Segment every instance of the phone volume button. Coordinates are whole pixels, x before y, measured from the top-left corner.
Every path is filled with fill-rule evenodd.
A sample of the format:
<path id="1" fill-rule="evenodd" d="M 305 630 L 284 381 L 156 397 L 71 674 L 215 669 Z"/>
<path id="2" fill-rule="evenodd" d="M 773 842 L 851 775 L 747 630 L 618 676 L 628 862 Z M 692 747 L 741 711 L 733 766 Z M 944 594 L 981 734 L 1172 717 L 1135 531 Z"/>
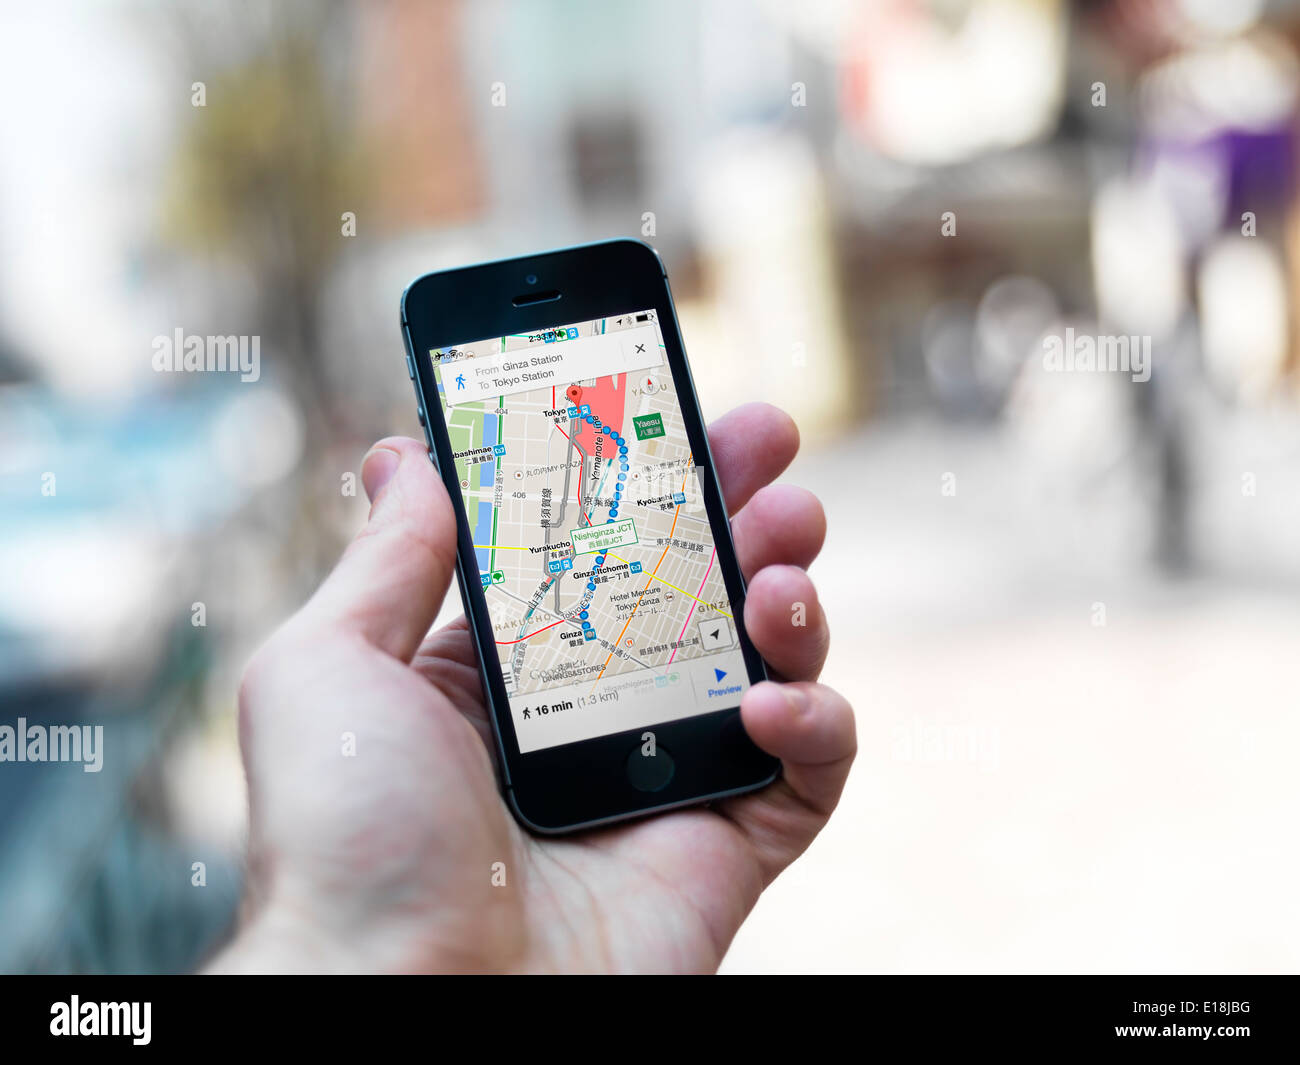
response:
<path id="1" fill-rule="evenodd" d="M 413 382 L 416 378 L 416 370 L 414 360 L 414 346 L 409 325 L 403 318 L 401 325 L 401 330 L 406 351 L 406 362 L 408 370 L 408 375 Z"/>
<path id="2" fill-rule="evenodd" d="M 434 458 L 435 465 L 437 465 L 434 455 L 434 441 L 432 432 L 429 426 L 427 414 L 421 401 L 417 405 L 417 416 L 424 433 L 429 449 L 431 458 Z"/>

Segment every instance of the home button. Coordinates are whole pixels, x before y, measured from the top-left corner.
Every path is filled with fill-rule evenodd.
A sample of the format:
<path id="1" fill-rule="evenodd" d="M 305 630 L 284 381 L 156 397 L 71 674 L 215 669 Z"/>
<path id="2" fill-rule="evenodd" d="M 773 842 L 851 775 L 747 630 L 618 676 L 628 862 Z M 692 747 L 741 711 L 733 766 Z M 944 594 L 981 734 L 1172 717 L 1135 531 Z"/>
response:
<path id="1" fill-rule="evenodd" d="M 629 755 L 626 765 L 628 781 L 637 790 L 645 792 L 656 792 L 666 787 L 674 775 L 675 765 L 670 755 L 662 747 L 656 746 L 654 756 L 643 755 L 642 748 L 639 744 Z"/>

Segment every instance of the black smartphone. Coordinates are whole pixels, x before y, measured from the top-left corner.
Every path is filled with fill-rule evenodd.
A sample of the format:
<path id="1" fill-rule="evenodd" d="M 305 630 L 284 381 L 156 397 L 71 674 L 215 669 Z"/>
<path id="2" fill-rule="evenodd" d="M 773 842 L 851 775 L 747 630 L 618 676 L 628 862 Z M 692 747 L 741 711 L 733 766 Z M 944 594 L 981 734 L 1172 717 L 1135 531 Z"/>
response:
<path id="1" fill-rule="evenodd" d="M 743 620 L 744 587 L 663 264 L 654 250 L 637 240 L 616 240 L 422 275 L 402 294 L 401 317 L 407 361 L 430 451 L 455 505 L 459 538 L 458 576 L 494 728 L 507 800 L 518 820 L 535 833 L 560 833 L 743 793 L 773 782 L 781 763 L 752 744 L 741 725 L 739 703 L 748 686 L 765 679 L 764 665 L 746 635 Z"/>

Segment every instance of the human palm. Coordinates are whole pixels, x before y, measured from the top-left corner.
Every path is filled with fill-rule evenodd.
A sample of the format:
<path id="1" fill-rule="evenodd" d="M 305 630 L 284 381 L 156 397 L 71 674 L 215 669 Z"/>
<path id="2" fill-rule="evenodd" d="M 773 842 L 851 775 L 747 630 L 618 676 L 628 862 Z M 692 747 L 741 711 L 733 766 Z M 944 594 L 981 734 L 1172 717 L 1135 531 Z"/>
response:
<path id="1" fill-rule="evenodd" d="M 250 897 L 247 923 L 215 969 L 655 971 L 712 971 L 763 888 L 812 842 L 837 801 L 855 749 L 851 710 L 842 698 L 816 682 L 829 640 L 814 588 L 804 570 L 819 551 L 826 530 L 821 506 L 802 488 L 770 485 L 798 449 L 794 423 L 773 408 L 756 405 L 733 411 L 711 428 L 711 443 L 748 587 L 744 621 L 754 643 L 783 683 L 756 685 L 742 700 L 742 718 L 751 739 L 784 761 L 783 777 L 760 792 L 565 838 L 532 837 L 512 820 L 498 788 L 493 739 L 466 619 L 428 633 L 455 570 L 455 524 L 449 500 L 420 443 L 396 438 L 375 445 L 362 469 L 373 502 L 369 522 L 310 602 L 272 637 L 249 664 L 241 691 L 240 730 L 250 792 Z"/>

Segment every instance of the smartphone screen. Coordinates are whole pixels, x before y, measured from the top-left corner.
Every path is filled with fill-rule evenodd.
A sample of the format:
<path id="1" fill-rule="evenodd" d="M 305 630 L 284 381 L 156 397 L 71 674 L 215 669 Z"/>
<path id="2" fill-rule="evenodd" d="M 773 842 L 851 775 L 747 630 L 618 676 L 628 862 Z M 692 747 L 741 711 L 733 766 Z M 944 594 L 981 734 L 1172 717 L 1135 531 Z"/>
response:
<path id="1" fill-rule="evenodd" d="M 736 706 L 750 683 L 704 500 L 700 468 L 692 451 L 655 309 L 630 308 L 617 314 L 431 350 L 430 355 L 502 676 L 521 754 Z"/>

